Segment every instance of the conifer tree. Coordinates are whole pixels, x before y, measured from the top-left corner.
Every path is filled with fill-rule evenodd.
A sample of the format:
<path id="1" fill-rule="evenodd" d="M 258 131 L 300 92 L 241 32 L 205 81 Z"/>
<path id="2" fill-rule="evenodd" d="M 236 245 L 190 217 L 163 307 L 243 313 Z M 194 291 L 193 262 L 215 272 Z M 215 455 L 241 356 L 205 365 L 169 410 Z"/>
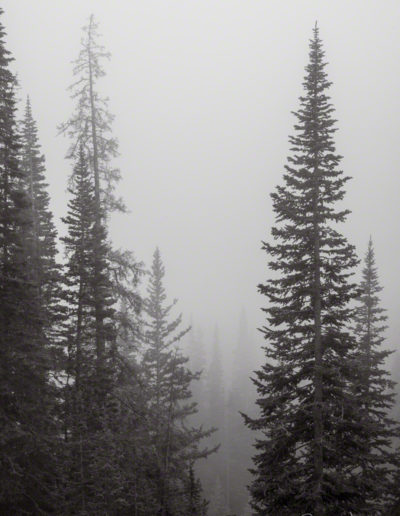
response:
<path id="1" fill-rule="evenodd" d="M 87 510 L 98 511 L 107 510 L 113 477 L 108 469 L 108 486 L 106 487 L 102 478 L 102 463 L 108 463 L 108 468 L 115 457 L 112 431 L 108 428 L 108 407 L 107 402 L 114 387 L 112 362 L 115 349 L 115 342 L 111 288 L 106 262 L 102 264 L 100 277 L 95 275 L 96 259 L 96 251 L 102 249 L 102 257 L 108 253 L 104 230 L 100 236 L 96 231 L 96 205 L 92 177 L 82 145 L 70 189 L 71 197 L 68 214 L 63 220 L 68 228 L 67 236 L 63 238 L 67 259 L 65 278 L 65 299 L 68 309 L 68 325 L 66 336 L 68 351 L 67 382 L 65 389 L 65 432 L 70 462 L 67 461 L 68 475 L 67 500 L 77 503 L 82 511 Z M 96 309 L 94 281 L 100 281 L 96 286 L 102 293 L 104 311 L 102 315 L 104 323 L 103 333 L 104 342 L 109 343 L 105 359 L 101 385 L 98 381 L 99 377 L 96 341 Z"/>
<path id="2" fill-rule="evenodd" d="M 270 303 L 265 309 L 267 324 L 262 330 L 267 341 L 265 346 L 266 362 L 257 372 L 254 380 L 258 393 L 259 418 L 245 418 L 251 429 L 263 432 L 254 445 L 258 453 L 254 458 L 253 481 L 251 486 L 252 502 L 256 514 L 287 515 L 310 513 L 314 515 L 357 513 L 366 496 L 366 486 L 358 481 L 359 445 L 362 435 L 362 423 L 358 403 L 351 391 L 357 374 L 357 363 L 355 359 L 355 340 L 350 336 L 349 328 L 353 314 L 348 302 L 356 297 L 356 289 L 350 280 L 357 262 L 353 246 L 335 229 L 335 225 L 344 221 L 349 212 L 334 205 L 344 197 L 344 185 L 348 179 L 339 168 L 341 157 L 336 154 L 333 137 L 336 130 L 332 107 L 327 92 L 330 85 L 325 70 L 324 54 L 317 26 L 315 26 L 304 83 L 305 94 L 300 99 L 300 108 L 296 113 L 295 135 L 290 138 L 292 153 L 285 168 L 284 183 L 271 195 L 277 223 L 272 229 L 273 243 L 264 243 L 263 248 L 271 258 L 269 266 L 275 275 L 258 288 Z"/>
<path id="3" fill-rule="evenodd" d="M 399 428 L 389 416 L 394 404 L 394 384 L 384 366 L 385 362 L 391 351 L 383 348 L 387 317 L 385 309 L 381 308 L 379 294 L 382 289 L 379 282 L 372 239 L 370 239 L 365 257 L 364 266 L 362 273 L 361 294 L 355 317 L 355 332 L 358 344 L 357 357 L 360 364 L 360 372 L 355 391 L 362 411 L 364 433 L 363 448 L 364 455 L 360 459 L 360 475 L 367 488 L 367 495 L 364 505 L 366 513 L 374 513 L 379 514 L 392 503 L 396 488 L 394 484 L 394 476 L 398 475 L 400 461 L 398 453 L 392 451 L 393 442 L 399 435 Z"/>
<path id="4" fill-rule="evenodd" d="M 56 261 L 57 251 L 56 242 L 57 234 L 49 205 L 50 199 L 47 190 L 45 160 L 39 144 L 37 127 L 32 115 L 31 104 L 28 96 L 26 103 L 25 115 L 21 125 L 21 167 L 24 174 L 25 189 L 29 200 L 30 216 L 32 223 L 24 236 L 29 255 L 29 265 L 32 279 L 37 285 L 41 311 L 44 322 L 44 330 L 48 343 L 54 347 L 59 343 L 60 334 L 63 315 L 60 303 L 61 293 L 60 287 L 61 279 L 61 270 Z"/>
<path id="5" fill-rule="evenodd" d="M 165 272 L 158 248 L 154 254 L 148 288 L 148 295 L 144 302 L 145 323 L 143 338 L 144 353 L 141 365 L 144 395 L 147 405 L 147 417 L 150 439 L 154 453 L 149 475 L 154 476 L 155 496 L 158 506 L 158 514 L 165 516 L 169 514 L 180 514 L 185 505 L 185 485 L 189 470 L 195 460 L 208 455 L 209 450 L 199 450 L 199 441 L 211 432 L 186 426 L 188 418 L 196 412 L 196 403 L 191 400 L 190 383 L 198 377 L 198 373 L 192 373 L 187 367 L 188 358 L 184 357 L 177 346 L 181 338 L 187 333 L 188 329 L 180 329 L 181 315 L 170 321 L 170 313 L 176 301 L 166 306 L 166 295 L 163 282 Z"/>
<path id="6" fill-rule="evenodd" d="M 112 158 L 117 155 L 117 143 L 111 134 L 112 117 L 107 110 L 107 100 L 99 95 L 97 83 L 104 74 L 101 61 L 110 56 L 98 42 L 97 25 L 91 15 L 88 26 L 84 28 L 81 50 L 74 67 L 75 83 L 71 86 L 72 97 L 76 99 L 76 109 L 72 116 L 59 130 L 70 137 L 71 144 L 67 157 L 74 160 L 76 165 L 71 176 L 72 199 L 69 213 L 65 220 L 69 228 L 68 235 L 64 240 L 68 256 L 66 282 L 71 324 L 67 338 L 69 348 L 71 385 L 66 391 L 66 418 L 70 442 L 70 472 L 75 475 L 69 483 L 72 490 L 68 498 L 74 502 L 78 500 L 80 509 L 98 513 L 134 511 L 142 504 L 146 505 L 143 494 L 148 487 L 135 462 L 142 455 L 138 447 L 145 442 L 143 430 L 134 422 L 143 405 L 138 394 L 138 384 L 131 377 L 138 374 L 133 352 L 138 332 L 140 301 L 136 289 L 142 266 L 136 262 L 131 253 L 112 249 L 107 241 L 107 226 L 108 216 L 112 210 L 124 208 L 113 192 L 120 176 L 118 170 L 112 167 Z M 73 457 L 79 457 L 73 446 L 82 448 L 82 439 L 86 442 L 81 470 L 77 470 Z M 83 485 L 79 482 L 79 477 L 87 479 Z M 79 490 L 74 495 L 74 484 Z M 151 503 L 146 506 L 151 512 Z"/>
<path id="7" fill-rule="evenodd" d="M 25 174 L 19 162 L 20 140 L 17 127 L 15 90 L 16 80 L 10 69 L 11 58 L 10 53 L 5 47 L 5 31 L 0 23 L 0 246 L 0 471 L 0 513 L 5 515 L 24 514 L 37 514 L 54 509 L 54 495 L 55 471 L 53 439 L 57 431 L 51 416 L 53 392 L 47 380 L 49 371 L 49 356 L 44 335 L 37 285 L 31 276 L 28 264 L 29 253 L 24 238 L 33 223 L 29 200 L 24 187 L 26 179 Z"/>
<path id="8" fill-rule="evenodd" d="M 90 494 L 87 489 L 89 456 L 88 443 L 90 437 L 88 420 L 92 403 L 94 399 L 92 381 L 94 374 L 93 367 L 95 356 L 93 337 L 94 331 L 94 321 L 91 285 L 93 274 L 93 230 L 95 214 L 93 184 L 82 147 L 79 158 L 75 166 L 74 177 L 70 188 L 71 198 L 67 215 L 63 220 L 68 229 L 67 236 L 63 238 L 67 260 L 65 275 L 66 288 L 65 292 L 68 309 L 68 327 L 66 336 L 68 349 L 67 382 L 65 389 L 65 414 L 64 421 L 67 446 L 67 479 L 66 502 L 69 511 L 86 511 Z"/>
<path id="9" fill-rule="evenodd" d="M 102 98 L 96 89 L 96 82 L 106 74 L 101 65 L 101 60 L 110 56 L 99 42 L 98 26 L 91 14 L 88 26 L 84 27 L 84 35 L 81 42 L 81 50 L 73 70 L 76 82 L 71 85 L 72 97 L 77 99 L 76 110 L 70 119 L 60 126 L 60 132 L 68 135 L 72 141 L 67 157 L 71 159 L 77 158 L 80 147 L 83 147 L 93 179 L 94 189 L 95 222 L 94 231 L 94 266 L 93 277 L 95 320 L 96 359 L 97 363 L 98 385 L 102 385 L 104 380 L 107 346 L 106 337 L 107 333 L 105 315 L 108 309 L 105 304 L 101 285 L 104 279 L 105 269 L 111 258 L 111 252 L 104 254 L 104 246 L 101 241 L 106 231 L 106 219 L 111 210 L 123 209 L 122 202 L 116 198 L 114 192 L 116 184 L 120 178 L 120 172 L 111 166 L 111 159 L 117 155 L 117 142 L 110 134 L 113 117 L 107 110 L 107 99 Z"/>
<path id="10" fill-rule="evenodd" d="M 98 25 L 91 14 L 88 25 L 83 28 L 84 35 L 81 40 L 81 49 L 78 57 L 74 63 L 73 73 L 76 79 L 70 87 L 72 99 L 76 99 L 76 108 L 71 118 L 59 127 L 60 133 L 65 134 L 72 140 L 67 156 L 68 159 L 76 160 L 79 154 L 79 149 L 82 144 L 89 159 L 89 166 L 94 178 L 95 189 L 96 209 L 101 205 L 103 209 L 101 215 L 106 216 L 112 210 L 124 210 L 122 201 L 115 196 L 115 188 L 120 178 L 120 171 L 112 166 L 112 159 L 118 155 L 118 143 L 111 133 L 111 127 L 114 117 L 108 110 L 108 99 L 100 95 L 97 89 L 98 80 L 105 76 L 105 72 L 102 66 L 102 60 L 110 58 L 110 54 L 99 41 Z"/>

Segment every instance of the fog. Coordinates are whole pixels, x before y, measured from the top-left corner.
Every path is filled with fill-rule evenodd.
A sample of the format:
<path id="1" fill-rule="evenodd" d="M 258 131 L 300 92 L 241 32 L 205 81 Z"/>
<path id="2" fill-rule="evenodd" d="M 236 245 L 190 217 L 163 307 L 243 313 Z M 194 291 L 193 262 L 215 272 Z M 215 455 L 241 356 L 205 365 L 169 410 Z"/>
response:
<path id="1" fill-rule="evenodd" d="M 69 144 L 66 138 L 57 135 L 57 126 L 68 118 L 74 107 L 66 87 L 73 82 L 71 61 L 78 56 L 82 27 L 94 12 L 104 44 L 113 56 L 105 66 L 107 76 L 99 82 L 99 89 L 110 98 L 110 110 L 115 116 L 113 132 L 120 142 L 120 157 L 114 161 L 123 174 L 119 189 L 130 211 L 127 215 L 113 216 L 110 232 L 114 245 L 129 248 L 148 266 L 155 247 L 159 245 L 167 272 L 166 280 L 169 297 L 179 299 L 179 310 L 208 331 L 218 323 L 225 347 L 234 340 L 242 307 L 261 346 L 262 338 L 255 329 L 264 323 L 260 308 L 266 302 L 257 292 L 257 284 L 268 278 L 267 257 L 260 249 L 262 240 L 268 239 L 274 218 L 269 194 L 280 181 L 289 150 L 288 135 L 293 133 L 294 118 L 290 111 L 297 110 L 313 23 L 317 20 L 327 57 L 332 99 L 338 121 L 337 151 L 344 156 L 343 168 L 353 179 L 348 184 L 345 205 L 353 211 L 342 229 L 363 257 L 370 234 L 373 238 L 382 287 L 382 305 L 389 309 L 388 343 L 396 348 L 399 329 L 400 178 L 400 158 L 400 34 L 398 27 L 400 4 L 396 1 L 262 1 L 212 0 L 193 1 L 25 0 L 2 0 L 8 47 L 12 52 L 19 78 L 21 100 L 29 93 L 46 161 L 53 209 L 61 233 L 60 219 L 65 213 L 65 190 L 71 164 L 64 159 Z"/>

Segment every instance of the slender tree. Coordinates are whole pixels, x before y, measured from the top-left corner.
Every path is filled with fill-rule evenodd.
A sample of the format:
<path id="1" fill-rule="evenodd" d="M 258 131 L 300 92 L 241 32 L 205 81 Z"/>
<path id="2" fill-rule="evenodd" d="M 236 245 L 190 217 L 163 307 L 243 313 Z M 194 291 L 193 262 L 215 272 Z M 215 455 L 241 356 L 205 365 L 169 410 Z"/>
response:
<path id="1" fill-rule="evenodd" d="M 101 97 L 96 89 L 97 81 L 106 74 L 101 65 L 101 60 L 110 56 L 99 42 L 98 26 L 91 14 L 88 26 L 84 27 L 84 34 L 81 44 L 81 50 L 73 70 L 77 81 L 71 85 L 72 97 L 77 99 L 77 105 L 74 113 L 68 121 L 60 126 L 60 132 L 68 135 L 72 141 L 67 157 L 76 158 L 80 148 L 84 149 L 93 178 L 94 190 L 95 221 L 94 226 L 94 268 L 93 275 L 95 317 L 96 321 L 95 330 L 97 372 L 99 386 L 104 382 L 106 353 L 107 349 L 105 315 L 107 311 L 101 285 L 104 278 L 105 268 L 110 259 L 111 254 L 104 254 L 104 246 L 101 241 L 106 231 L 105 227 L 107 216 L 113 209 L 123 209 L 122 204 L 114 195 L 115 186 L 120 177 L 119 171 L 110 165 L 112 158 L 117 155 L 117 142 L 110 134 L 113 117 L 107 110 L 107 100 Z"/>
<path id="2" fill-rule="evenodd" d="M 365 501 L 366 512 L 379 514 L 392 503 L 396 488 L 393 478 L 397 475 L 400 462 L 398 453 L 392 450 L 393 442 L 399 435 L 399 428 L 389 416 L 394 404 L 394 384 L 384 366 L 387 358 L 392 352 L 383 348 L 387 317 L 385 309 L 381 308 L 379 294 L 382 289 L 379 282 L 372 239 L 370 239 L 364 262 L 364 267 L 362 272 L 361 295 L 355 318 L 355 332 L 358 344 L 357 356 L 360 364 L 360 373 L 355 389 L 355 395 L 359 400 L 363 415 L 363 425 L 365 433 L 363 441 L 364 447 L 364 453 L 360 461 L 360 475 L 367 488 L 367 497 Z"/>
<path id="3" fill-rule="evenodd" d="M 196 403 L 191 400 L 190 383 L 200 375 L 192 372 L 187 368 L 188 359 L 182 355 L 177 346 L 181 338 L 187 333 L 188 329 L 180 330 L 181 315 L 170 321 L 170 312 L 176 302 L 166 306 L 166 295 L 163 282 L 165 272 L 158 248 L 154 254 L 148 289 L 148 295 L 144 302 L 144 310 L 146 317 L 146 324 L 143 334 L 144 355 L 141 365 L 145 398 L 147 402 L 149 435 L 154 453 L 151 468 L 155 483 L 156 490 L 154 495 L 158 504 L 158 514 L 165 516 L 169 514 L 180 514 L 185 505 L 185 484 L 194 460 L 209 455 L 209 450 L 199 450 L 199 441 L 211 432 L 187 426 L 187 421 L 196 411 Z"/>
<path id="4" fill-rule="evenodd" d="M 260 292 L 268 298 L 270 305 L 264 309 L 269 324 L 262 329 L 267 342 L 265 348 L 266 362 L 253 379 L 259 395 L 257 402 L 261 413 L 259 418 L 246 418 L 247 425 L 263 434 L 255 443 L 258 453 L 254 458 L 254 479 L 251 486 L 252 504 L 257 514 L 302 514 L 310 511 L 313 515 L 357 513 L 366 495 L 365 485 L 358 483 L 359 445 L 362 434 L 362 423 L 358 403 L 351 391 L 357 373 L 356 344 L 348 329 L 354 314 L 348 303 L 358 294 L 350 279 L 357 262 L 354 249 L 334 227 L 344 221 L 349 212 L 334 206 L 344 198 L 344 184 L 348 179 L 339 168 L 341 157 L 336 154 L 333 137 L 336 130 L 332 107 L 327 92 L 330 85 L 325 70 L 324 54 L 317 25 L 310 43 L 310 58 L 304 82 L 305 95 L 300 98 L 300 108 L 296 114 L 295 135 L 290 138 L 292 153 L 285 168 L 284 183 L 271 195 L 277 223 L 272 229 L 273 243 L 264 243 L 263 248 L 272 259 L 268 264 L 275 276 L 259 287 Z"/>
<path id="5" fill-rule="evenodd" d="M 55 426 L 51 416 L 53 393 L 48 381 L 50 364 L 38 294 L 38 284 L 30 274 L 28 247 L 24 240 L 33 223 L 29 199 L 25 189 L 26 177 L 19 161 L 21 145 L 17 127 L 15 90 L 16 80 L 10 69 L 11 56 L 5 47 L 5 31 L 0 23 L 0 246 L 0 472 L 0 513 L 5 515 L 22 514 L 35 514 L 52 510 L 54 506 L 53 490 L 55 481 L 54 444 Z"/>
<path id="6" fill-rule="evenodd" d="M 90 498 L 88 472 L 88 465 L 90 458 L 88 443 L 90 438 L 89 425 L 89 417 L 94 399 L 93 388 L 90 381 L 94 375 L 93 366 L 95 357 L 94 340 L 94 322 L 93 293 L 91 287 L 93 275 L 93 231 L 95 216 L 94 194 L 92 181 L 82 146 L 79 157 L 75 166 L 74 175 L 70 188 L 71 199 L 67 216 L 63 220 L 68 229 L 67 236 L 63 238 L 67 260 L 65 275 L 66 288 L 65 292 L 68 309 L 68 327 L 66 335 L 68 352 L 67 379 L 65 390 L 65 434 L 69 460 L 67 460 L 67 489 L 66 494 L 67 506 L 70 511 L 86 511 Z"/>
<path id="7" fill-rule="evenodd" d="M 59 347 L 61 327 L 64 316 L 60 301 L 61 297 L 61 269 L 56 260 L 57 254 L 57 246 L 56 242 L 57 234 L 53 220 L 53 215 L 49 206 L 50 198 L 47 190 L 45 162 L 45 158 L 41 151 L 36 123 L 32 115 L 31 103 L 28 96 L 26 103 L 25 115 L 21 125 L 21 168 L 24 174 L 25 189 L 29 200 L 30 216 L 32 222 L 24 236 L 29 255 L 29 267 L 32 280 L 37 284 L 40 307 L 44 323 L 44 331 L 48 342 L 57 352 Z"/>
<path id="8" fill-rule="evenodd" d="M 75 83 L 71 86 L 72 96 L 76 101 L 76 108 L 71 118 L 59 130 L 70 137 L 71 143 L 67 157 L 74 160 L 76 164 L 71 177 L 72 198 L 68 215 L 65 220 L 69 230 L 64 241 L 68 256 L 66 282 L 71 325 L 67 337 L 70 358 L 69 373 L 72 380 L 66 398 L 67 437 L 70 441 L 71 471 L 77 480 L 70 482 L 72 502 L 79 500 L 80 510 L 98 513 L 136 511 L 141 504 L 146 507 L 145 493 L 147 486 L 136 462 L 147 454 L 139 449 L 145 442 L 146 433 L 136 420 L 143 407 L 139 394 L 138 382 L 132 376 L 139 374 L 135 358 L 141 300 L 136 290 L 141 268 L 131 253 L 113 250 L 107 241 L 107 223 L 110 212 L 116 209 L 123 209 L 122 203 L 115 197 L 115 187 L 120 177 L 119 171 L 112 167 L 112 160 L 117 154 L 117 143 L 111 134 L 112 115 L 108 113 L 107 100 L 98 94 L 98 80 L 105 75 L 101 61 L 110 56 L 99 42 L 97 25 L 91 15 L 88 26 L 84 27 L 81 50 L 74 67 Z M 78 471 L 72 457 L 83 457 Z M 74 447 L 79 446 L 84 452 L 75 453 Z M 79 483 L 79 478 L 86 478 L 83 485 Z M 74 484 L 78 489 L 78 494 L 73 492 Z M 151 512 L 151 503 L 146 504 Z"/>
<path id="9" fill-rule="evenodd" d="M 67 259 L 65 275 L 65 299 L 68 309 L 68 321 L 66 339 L 68 352 L 67 381 L 65 388 L 65 433 L 70 460 L 67 464 L 68 474 L 67 507 L 69 500 L 78 504 L 81 511 L 89 510 L 96 511 L 106 510 L 111 503 L 111 488 L 114 477 L 110 470 L 103 472 L 104 463 L 108 463 L 108 468 L 115 457 L 113 435 L 107 422 L 110 416 L 107 402 L 112 394 L 114 386 L 113 356 L 115 352 L 115 332 L 112 291 L 106 262 L 102 264 L 100 276 L 96 276 L 96 253 L 100 248 L 104 257 L 108 251 L 104 232 L 99 235 L 96 231 L 96 204 L 92 178 L 83 146 L 81 145 L 70 190 L 71 196 L 68 214 L 63 220 L 68 228 L 67 236 L 63 238 Z M 95 294 L 96 288 L 101 291 L 103 302 L 103 341 L 110 343 L 104 362 L 100 385 L 97 357 L 98 350 L 96 340 L 96 303 Z M 103 474 L 108 476 L 108 486 L 106 486 Z"/>
<path id="10" fill-rule="evenodd" d="M 89 166 L 94 178 L 96 208 L 103 207 L 102 216 L 106 216 L 110 210 L 124 210 L 122 200 L 115 198 L 115 188 L 120 178 L 120 171 L 111 165 L 112 161 L 118 154 L 118 143 L 111 133 L 111 127 L 114 117 L 108 110 L 108 99 L 103 97 L 99 94 L 97 86 L 98 80 L 105 76 L 102 61 L 110 58 L 110 54 L 99 42 L 98 26 L 93 15 L 91 15 L 87 26 L 84 27 L 80 53 L 74 64 L 73 73 L 76 79 L 70 87 L 72 99 L 76 99 L 76 108 L 70 119 L 59 126 L 60 133 L 65 134 L 72 140 L 67 156 L 70 159 L 76 159 L 79 154 L 80 144 L 84 147 L 85 153 L 89 158 Z"/>

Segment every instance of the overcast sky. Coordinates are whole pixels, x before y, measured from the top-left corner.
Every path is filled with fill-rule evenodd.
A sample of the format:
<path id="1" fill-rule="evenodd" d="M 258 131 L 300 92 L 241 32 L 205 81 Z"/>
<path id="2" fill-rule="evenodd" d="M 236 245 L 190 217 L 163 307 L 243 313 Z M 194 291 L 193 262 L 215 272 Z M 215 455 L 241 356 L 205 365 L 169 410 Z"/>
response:
<path id="1" fill-rule="evenodd" d="M 179 306 L 186 316 L 211 329 L 217 321 L 225 340 L 233 339 L 241 307 L 245 308 L 251 329 L 263 324 L 262 299 L 255 286 L 268 276 L 266 255 L 260 249 L 262 239 L 268 239 L 273 218 L 269 194 L 281 180 L 294 121 L 291 111 L 297 110 L 312 29 L 317 19 L 328 62 L 328 77 L 334 82 L 330 92 L 338 120 L 337 151 L 344 156 L 343 169 L 354 179 L 348 183 L 345 204 L 352 212 L 343 230 L 363 257 L 370 233 L 374 239 L 381 282 L 384 287 L 382 299 L 390 315 L 389 342 L 398 347 L 400 328 L 400 201 L 400 41 L 398 0 L 357 1 L 181 0 L 2 0 L 8 48 L 14 55 L 23 98 L 29 93 L 47 163 L 52 205 L 57 220 L 65 214 L 65 188 L 70 165 L 64 158 L 69 142 L 57 134 L 57 125 L 69 118 L 73 105 L 66 88 L 72 81 L 72 60 L 78 56 L 81 29 L 92 12 L 96 17 L 103 42 L 113 57 L 105 66 L 107 75 L 98 86 L 110 99 L 110 109 L 115 116 L 114 133 L 120 143 L 120 156 L 116 161 L 124 176 L 120 188 L 131 213 L 113 218 L 110 234 L 115 244 L 133 250 L 137 258 L 149 264 L 155 246 L 159 245 L 167 271 L 168 295 L 179 298 Z"/>

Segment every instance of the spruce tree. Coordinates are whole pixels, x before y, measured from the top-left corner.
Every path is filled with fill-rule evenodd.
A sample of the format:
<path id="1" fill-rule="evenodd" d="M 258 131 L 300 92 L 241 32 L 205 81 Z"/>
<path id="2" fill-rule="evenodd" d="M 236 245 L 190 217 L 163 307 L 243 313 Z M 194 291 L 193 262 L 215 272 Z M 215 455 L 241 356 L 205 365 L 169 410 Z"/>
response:
<path id="1" fill-rule="evenodd" d="M 112 117 L 107 110 L 107 101 L 98 94 L 98 80 L 105 75 L 101 61 L 109 55 L 99 43 L 97 26 L 92 15 L 84 32 L 80 53 L 74 67 L 75 83 L 71 86 L 72 96 L 76 101 L 76 108 L 72 116 L 59 130 L 70 137 L 71 144 L 67 157 L 75 161 L 76 165 L 71 176 L 72 198 L 69 214 L 65 221 L 69 227 L 68 235 L 64 241 L 69 256 L 66 277 L 71 324 L 67 338 L 71 359 L 69 368 L 72 379 L 70 391 L 66 390 L 66 400 L 77 406 L 78 413 L 71 412 L 66 402 L 66 421 L 71 413 L 73 418 L 68 424 L 76 427 L 75 437 L 70 439 L 73 458 L 73 443 L 81 447 L 82 436 L 86 439 L 84 476 L 86 480 L 79 497 L 71 493 L 70 500 L 80 502 L 80 509 L 100 513 L 115 511 L 135 510 L 142 502 L 146 486 L 135 462 L 140 454 L 139 448 L 143 435 L 134 421 L 143 404 L 139 398 L 137 384 L 132 377 L 138 373 L 132 352 L 138 332 L 140 301 L 136 289 L 142 266 L 134 260 L 132 253 L 113 250 L 107 241 L 107 223 L 110 212 L 115 209 L 123 209 L 122 203 L 115 197 L 115 186 L 119 179 L 119 170 L 112 168 L 112 160 L 117 154 L 117 143 L 111 134 Z M 75 424 L 82 412 L 84 426 Z M 132 492 L 139 492 L 143 496 L 132 499 Z M 76 467 L 72 458 L 70 471 Z M 132 458 L 133 453 L 134 457 L 129 464 L 126 457 Z M 75 377 L 81 385 L 78 390 Z M 83 497 L 86 509 L 82 509 Z"/>
<path id="2" fill-rule="evenodd" d="M 108 403 L 114 387 L 113 356 L 115 352 L 115 342 L 111 288 L 106 263 L 102 267 L 102 276 L 95 276 L 96 252 L 100 248 L 104 257 L 108 251 L 104 232 L 99 235 L 96 231 L 96 204 L 92 177 L 84 151 L 81 145 L 70 190 L 71 196 L 68 213 L 63 220 L 68 228 L 67 236 L 63 238 L 67 259 L 65 275 L 65 299 L 68 310 L 68 323 L 66 333 L 66 340 L 68 352 L 67 381 L 65 388 L 65 433 L 67 444 L 67 489 L 66 501 L 68 510 L 78 510 L 69 506 L 70 502 L 77 505 L 81 511 L 89 510 L 94 511 L 107 510 L 110 500 L 112 483 L 115 478 L 109 469 L 107 474 L 108 487 L 102 475 L 106 463 L 108 468 L 115 457 L 115 453 L 112 433 L 109 428 L 109 410 Z M 109 343 L 103 364 L 102 383 L 99 384 L 96 338 L 96 325 L 95 278 L 101 282 L 96 285 L 101 290 L 104 308 L 103 317 L 104 342 Z"/>
<path id="3" fill-rule="evenodd" d="M 68 229 L 67 236 L 63 238 L 67 260 L 65 274 L 65 293 L 68 310 L 68 322 L 66 334 L 67 350 L 68 348 L 67 379 L 65 389 L 64 420 L 67 449 L 66 464 L 66 507 L 69 511 L 86 512 L 90 495 L 88 487 L 88 466 L 90 455 L 88 447 L 90 436 L 88 421 L 94 397 L 91 382 L 94 376 L 94 368 L 95 352 L 93 339 L 94 329 L 93 303 L 91 285 L 93 273 L 93 230 L 95 214 L 94 195 L 92 181 L 82 146 L 74 171 L 74 178 L 69 190 L 71 195 L 67 215 L 63 220 Z"/>
<path id="4" fill-rule="evenodd" d="M 83 147 L 93 179 L 94 191 L 95 220 L 94 233 L 94 260 L 93 283 L 94 291 L 96 358 L 99 390 L 105 379 L 107 343 L 106 338 L 107 328 L 106 313 L 108 309 L 105 302 L 101 285 L 111 257 L 110 249 L 105 255 L 102 239 L 106 231 L 106 225 L 107 217 L 112 210 L 123 209 L 122 202 L 116 198 L 114 192 L 116 183 L 120 180 L 120 172 L 111 166 L 111 161 L 117 154 L 117 142 L 110 134 L 113 117 L 107 110 L 107 99 L 101 97 L 96 89 L 97 81 L 106 74 L 101 65 L 102 59 L 108 58 L 109 54 L 99 42 L 98 26 L 91 14 L 88 26 L 84 27 L 84 35 L 81 42 L 81 49 L 73 71 L 77 81 L 71 85 L 72 97 L 77 99 L 76 110 L 69 120 L 60 126 L 60 132 L 68 135 L 72 141 L 67 158 L 76 159 L 80 153 L 79 149 Z"/>
<path id="5" fill-rule="evenodd" d="M 388 416 L 394 405 L 394 384 L 385 368 L 385 361 L 392 352 L 383 348 L 387 317 L 386 312 L 380 305 L 379 293 L 383 290 L 379 282 L 372 239 L 370 239 L 364 262 L 364 267 L 362 272 L 361 293 L 355 317 L 355 334 L 358 342 L 357 357 L 360 365 L 358 381 L 355 386 L 355 394 L 359 402 L 362 412 L 364 435 L 363 443 L 364 447 L 360 462 L 361 469 L 360 474 L 362 481 L 367 486 L 367 494 L 364 505 L 365 513 L 374 513 L 379 514 L 392 503 L 396 488 L 394 481 L 394 476 L 398 475 L 400 461 L 398 453 L 392 451 L 393 442 L 399 435 L 398 425 Z"/>
<path id="6" fill-rule="evenodd" d="M 49 206 L 50 198 L 47 190 L 45 162 L 45 158 L 41 151 L 36 123 L 32 115 L 31 103 L 28 96 L 26 103 L 25 115 L 21 125 L 21 167 L 24 174 L 25 189 L 29 200 L 30 214 L 32 222 L 24 236 L 29 255 L 29 266 L 32 279 L 37 285 L 41 311 L 44 322 L 44 330 L 48 343 L 59 352 L 58 346 L 60 339 L 60 334 L 63 318 L 63 311 L 60 303 L 61 293 L 61 269 L 56 260 L 57 254 L 57 246 L 56 242 L 57 234 Z"/>
<path id="7" fill-rule="evenodd" d="M 210 450 L 199 450 L 199 441 L 207 435 L 211 432 L 187 426 L 187 421 L 196 411 L 196 403 L 191 400 L 190 386 L 192 381 L 198 378 L 198 373 L 192 373 L 187 367 L 188 360 L 178 347 L 180 339 L 187 333 L 188 329 L 181 329 L 181 315 L 171 321 L 170 313 L 175 303 L 167 305 L 163 279 L 165 272 L 160 253 L 157 248 L 154 253 L 148 288 L 148 295 L 144 302 L 145 325 L 143 333 L 143 358 L 140 365 L 141 369 L 143 390 L 147 408 L 147 422 L 151 444 L 154 451 L 152 462 L 147 465 L 150 469 L 148 474 L 154 478 L 154 497 L 157 501 L 159 515 L 166 516 L 170 514 L 185 514 L 185 487 L 190 468 L 195 460 L 208 455 Z"/>
<path id="8" fill-rule="evenodd" d="M 97 88 L 98 80 L 106 75 L 101 61 L 110 58 L 110 54 L 99 41 L 98 25 L 93 15 L 91 15 L 87 26 L 82 29 L 84 34 L 81 40 L 81 47 L 78 58 L 74 62 L 73 74 L 76 80 L 70 87 L 72 99 L 76 99 L 76 107 L 72 116 L 64 123 L 59 126 L 60 133 L 67 135 L 72 141 L 66 158 L 74 160 L 79 156 L 79 149 L 82 144 L 89 159 L 89 165 L 94 177 L 96 206 L 102 205 L 103 209 L 102 216 L 106 216 L 112 210 L 124 210 L 122 200 L 115 197 L 115 188 L 120 178 L 120 171 L 112 166 L 112 159 L 118 155 L 118 143 L 111 133 L 111 128 L 114 117 L 108 110 L 108 99 L 100 95 Z"/>
<path id="9" fill-rule="evenodd" d="M 48 380 L 50 364 L 38 294 L 38 285 L 30 273 L 28 247 L 23 239 L 33 224 L 29 198 L 25 192 L 26 177 L 19 160 L 21 146 L 16 119 L 16 100 L 15 96 L 16 80 L 10 69 L 11 58 L 10 53 L 5 47 L 5 31 L 0 23 L 0 246 L 0 472 L 0 513 L 6 515 L 47 513 L 54 509 L 55 466 L 54 449 L 55 422 L 52 418 L 53 392 Z"/>
<path id="10" fill-rule="evenodd" d="M 268 266 L 275 275 L 259 286 L 259 290 L 270 302 L 265 309 L 267 324 L 262 330 L 266 340 L 265 352 L 266 362 L 253 379 L 258 391 L 259 418 L 245 418 L 249 427 L 262 433 L 255 443 L 257 454 L 254 458 L 253 479 L 251 490 L 253 508 L 257 514 L 290 515 L 310 512 L 315 516 L 357 513 L 366 495 L 365 485 L 358 481 L 359 451 L 362 434 L 362 422 L 357 400 L 351 392 L 357 373 L 356 344 L 349 331 L 353 311 L 348 303 L 358 294 L 350 278 L 358 262 L 353 247 L 335 228 L 335 224 L 344 222 L 349 212 L 335 206 L 344 196 L 344 185 L 348 179 L 339 168 L 341 158 L 336 152 L 333 138 L 335 131 L 334 109 L 327 94 L 330 84 L 325 70 L 324 53 L 316 25 L 310 43 L 310 61 L 306 68 L 304 84 L 305 94 L 300 99 L 300 108 L 296 113 L 295 135 L 290 138 L 292 153 L 285 168 L 284 183 L 271 195 L 277 223 L 272 229 L 273 243 L 264 243 L 263 248 L 271 258 Z"/>

